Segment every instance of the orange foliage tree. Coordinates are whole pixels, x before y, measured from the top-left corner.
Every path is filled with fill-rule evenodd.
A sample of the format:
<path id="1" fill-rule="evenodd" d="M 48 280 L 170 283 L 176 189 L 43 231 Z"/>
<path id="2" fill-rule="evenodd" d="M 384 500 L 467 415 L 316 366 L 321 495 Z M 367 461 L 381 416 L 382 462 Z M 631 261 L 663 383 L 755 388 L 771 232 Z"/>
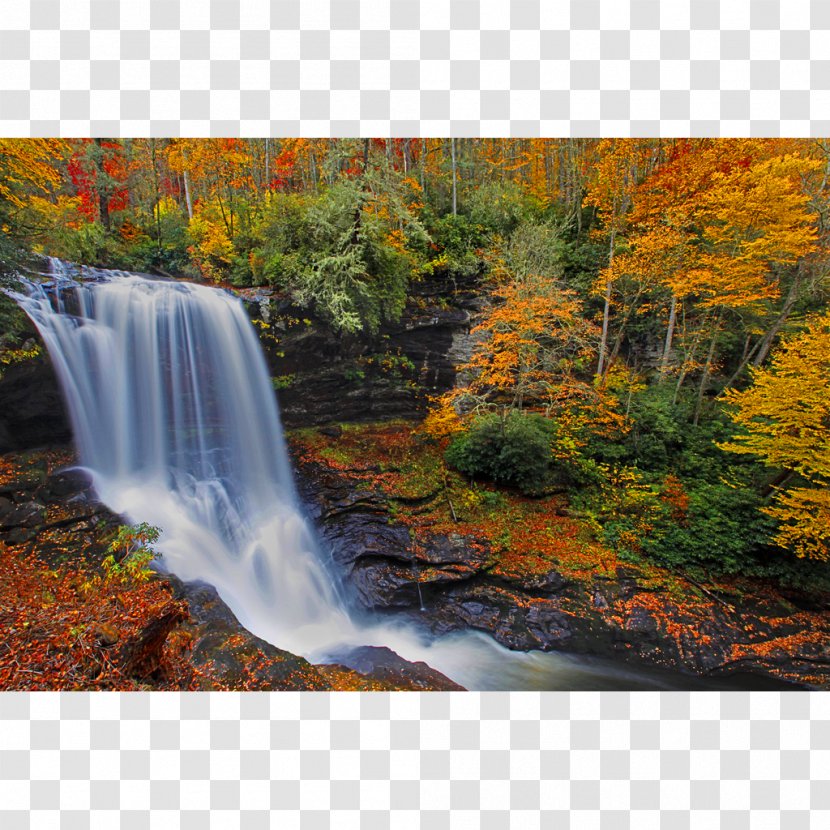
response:
<path id="1" fill-rule="evenodd" d="M 472 331 L 478 342 L 470 359 L 458 369 L 461 384 L 437 400 L 425 424 L 426 431 L 435 436 L 451 434 L 462 428 L 470 416 L 496 409 L 533 409 L 557 420 L 560 440 L 575 446 L 583 440 L 584 431 L 606 432 L 620 429 L 625 421 L 617 411 L 618 401 L 611 392 L 590 380 L 590 364 L 594 360 L 600 335 L 599 328 L 585 317 L 578 296 L 560 286 L 557 280 L 536 274 L 529 274 L 520 279 L 514 277 L 494 290 L 496 302 Z"/>

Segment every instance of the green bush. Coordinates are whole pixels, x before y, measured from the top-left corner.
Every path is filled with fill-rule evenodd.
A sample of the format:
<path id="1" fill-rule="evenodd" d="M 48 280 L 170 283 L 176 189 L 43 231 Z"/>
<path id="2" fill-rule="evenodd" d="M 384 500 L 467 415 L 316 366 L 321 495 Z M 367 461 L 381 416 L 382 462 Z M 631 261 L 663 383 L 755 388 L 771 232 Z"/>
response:
<path id="1" fill-rule="evenodd" d="M 680 515 L 670 502 L 657 498 L 650 502 L 647 516 L 635 513 L 617 515 L 605 524 L 603 530 L 604 541 L 624 553 L 635 554 L 667 566 L 710 572 L 734 574 L 756 570 L 759 555 L 768 548 L 774 523 L 760 511 L 761 499 L 752 489 L 713 484 L 698 481 L 687 488 L 688 505 Z M 636 551 L 631 548 L 631 540 L 635 538 Z"/>
<path id="2" fill-rule="evenodd" d="M 527 194 L 522 186 L 507 179 L 495 182 L 483 183 L 472 190 L 465 205 L 472 224 L 486 229 L 488 233 L 494 233 L 504 237 L 509 236 L 521 223 L 539 218 L 541 214 L 540 207 L 532 197 Z"/>
<path id="3" fill-rule="evenodd" d="M 477 251 L 487 245 L 489 237 L 484 227 L 470 220 L 467 216 L 450 214 L 431 220 L 430 227 L 430 236 L 441 252 L 438 260 L 452 278 L 462 278 L 474 275 L 481 270 L 482 263 Z"/>
<path id="4" fill-rule="evenodd" d="M 491 479 L 497 483 L 514 487 L 529 495 L 539 494 L 554 482 L 552 446 L 556 427 L 550 420 L 536 414 L 525 414 L 513 411 L 504 415 L 492 414 L 477 417 L 468 429 L 451 443 L 445 454 L 446 462 L 467 476 Z"/>

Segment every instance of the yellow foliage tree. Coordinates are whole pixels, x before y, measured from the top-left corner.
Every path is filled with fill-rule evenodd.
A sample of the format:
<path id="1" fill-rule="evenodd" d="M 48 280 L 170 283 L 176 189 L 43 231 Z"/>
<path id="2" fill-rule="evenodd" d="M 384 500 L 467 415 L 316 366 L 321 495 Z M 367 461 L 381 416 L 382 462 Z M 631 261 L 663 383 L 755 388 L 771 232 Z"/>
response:
<path id="1" fill-rule="evenodd" d="M 805 332 L 783 344 L 768 368 L 754 369 L 752 386 L 743 392 L 729 391 L 726 397 L 733 406 L 732 418 L 744 431 L 722 447 L 728 451 L 757 455 L 769 464 L 801 477 L 807 485 L 778 491 L 775 504 L 765 510 L 779 522 L 778 544 L 795 552 L 797 556 L 821 560 L 830 560 L 830 313 L 826 313 L 812 321 Z"/>
<path id="2" fill-rule="evenodd" d="M 205 276 L 217 282 L 221 282 L 234 257 L 234 248 L 228 232 L 218 200 L 206 200 L 199 203 L 188 227 L 188 232 L 194 244 L 188 249 L 196 265 Z"/>
<path id="3" fill-rule="evenodd" d="M 625 140 L 603 139 L 597 144 L 597 157 L 585 199 L 586 204 L 595 207 L 603 221 L 603 231 L 608 237 L 608 265 L 603 271 L 599 282 L 604 296 L 603 318 L 596 373 L 597 377 L 604 378 L 608 363 L 607 349 L 615 275 L 615 257 L 617 252 L 618 238 L 625 230 L 635 188 L 640 179 L 653 163 L 654 142 L 647 140 L 629 139 Z"/>
<path id="4" fill-rule="evenodd" d="M 33 192 L 48 193 L 54 190 L 61 182 L 62 172 L 55 162 L 65 157 L 68 152 L 68 146 L 65 141 L 58 139 L 8 139 L 0 138 L 0 199 L 16 207 L 24 206 L 29 195 Z"/>

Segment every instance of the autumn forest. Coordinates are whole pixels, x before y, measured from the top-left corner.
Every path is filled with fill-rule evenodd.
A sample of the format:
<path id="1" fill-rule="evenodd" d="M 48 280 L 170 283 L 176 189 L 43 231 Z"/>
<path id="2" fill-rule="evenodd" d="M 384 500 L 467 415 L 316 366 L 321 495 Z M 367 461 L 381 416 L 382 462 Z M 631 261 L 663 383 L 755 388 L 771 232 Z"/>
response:
<path id="1" fill-rule="evenodd" d="M 67 529 L 39 489 L 21 496 L 20 471 L 35 470 L 48 482 L 80 452 L 81 465 L 103 473 L 84 455 L 75 408 L 66 436 L 44 434 L 68 389 L 40 416 L 24 373 L 56 357 L 47 326 L 20 298 L 25 294 L 63 313 L 61 278 L 100 298 L 121 271 L 184 287 L 204 305 L 175 346 L 204 366 L 236 310 L 213 309 L 203 287 L 242 302 L 264 357 L 267 384 L 282 411 L 291 473 L 320 550 L 333 550 L 330 580 L 343 588 L 344 619 L 399 619 L 432 637 L 477 628 L 514 653 L 570 652 L 691 675 L 722 678 L 744 671 L 804 686 L 825 687 L 830 672 L 830 141 L 803 139 L 0 139 L 0 350 L 0 401 L 12 414 L 0 423 L 0 542 L 7 602 L 0 683 L 13 687 L 17 663 L 62 688 L 412 688 L 489 687 L 477 675 L 453 670 L 452 658 L 390 647 L 406 667 L 375 661 L 367 674 L 344 652 L 302 644 L 268 625 L 230 633 L 221 648 L 238 656 L 233 677 L 214 653 L 199 662 L 204 607 L 159 576 L 156 560 L 188 583 L 190 570 L 177 567 L 164 517 L 117 509 L 108 524 L 85 514 L 85 536 L 50 538 L 44 527 Z M 201 388 L 231 383 L 243 360 L 255 378 L 261 357 L 224 337 Z M 238 517 L 257 499 L 237 484 L 263 479 L 212 461 Z M 250 643 L 255 639 L 303 656 L 289 683 L 284 664 Z M 170 624 L 154 641 L 137 622 L 149 607 Z M 198 446 L 237 423 L 215 410 Z M 184 403 L 171 431 L 189 435 L 201 424 Z M 101 629 L 102 598 L 114 595 L 125 613 Z M 233 610 L 243 592 L 204 576 Z M 158 329 L 173 344 L 176 321 L 191 313 L 179 307 Z M 145 374 L 124 404 L 144 413 Z M 59 632 L 50 621 L 61 602 L 76 616 Z M 550 688 L 598 687 L 594 673 Z M 424 679 L 405 660 L 418 658 L 438 670 Z M 85 556 L 81 580 L 74 555 L 85 544 L 104 552 Z M 164 345 L 125 362 L 164 361 Z M 44 508 L 36 522 L 19 518 L 30 502 Z M 46 604 L 37 599 L 43 580 L 57 581 Z M 27 615 L 45 630 L 36 649 Z M 43 642 L 65 657 L 47 665 Z M 276 430 L 269 413 L 262 414 L 262 435 Z M 202 394 L 188 381 L 178 399 Z M 241 658 L 242 638 L 259 663 Z"/>

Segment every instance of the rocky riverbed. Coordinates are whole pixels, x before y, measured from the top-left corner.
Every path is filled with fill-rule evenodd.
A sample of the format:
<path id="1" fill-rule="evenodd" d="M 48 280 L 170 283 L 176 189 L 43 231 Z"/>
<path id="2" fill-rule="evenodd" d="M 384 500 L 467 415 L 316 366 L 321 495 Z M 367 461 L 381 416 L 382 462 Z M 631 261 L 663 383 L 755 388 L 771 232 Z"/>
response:
<path id="1" fill-rule="evenodd" d="M 739 678 L 750 689 L 779 683 L 830 689 L 830 617 L 827 598 L 784 592 L 770 584 L 744 580 L 714 580 L 709 588 L 681 575 L 625 563 L 584 545 L 577 554 L 563 553 L 559 562 L 543 554 L 542 534 L 556 531 L 555 505 L 547 503 L 540 512 L 529 502 L 525 525 L 514 528 L 526 537 L 521 543 L 525 567 L 515 567 L 483 522 L 460 519 L 443 491 L 412 493 L 401 490 L 396 471 L 374 463 L 368 450 L 359 462 L 332 450 L 350 440 L 332 429 L 305 434 L 293 443 L 301 493 L 357 604 L 380 614 L 404 615 L 436 635 L 470 628 L 485 632 L 510 649 L 556 651 L 622 660 L 634 666 L 651 666 L 711 679 Z M 534 556 L 533 534 L 539 534 L 538 555 Z M 562 516 L 562 534 L 566 535 L 570 520 Z M 544 525 L 536 520 L 539 513 L 547 514 Z M 384 426 L 376 427 L 383 443 Z"/>

